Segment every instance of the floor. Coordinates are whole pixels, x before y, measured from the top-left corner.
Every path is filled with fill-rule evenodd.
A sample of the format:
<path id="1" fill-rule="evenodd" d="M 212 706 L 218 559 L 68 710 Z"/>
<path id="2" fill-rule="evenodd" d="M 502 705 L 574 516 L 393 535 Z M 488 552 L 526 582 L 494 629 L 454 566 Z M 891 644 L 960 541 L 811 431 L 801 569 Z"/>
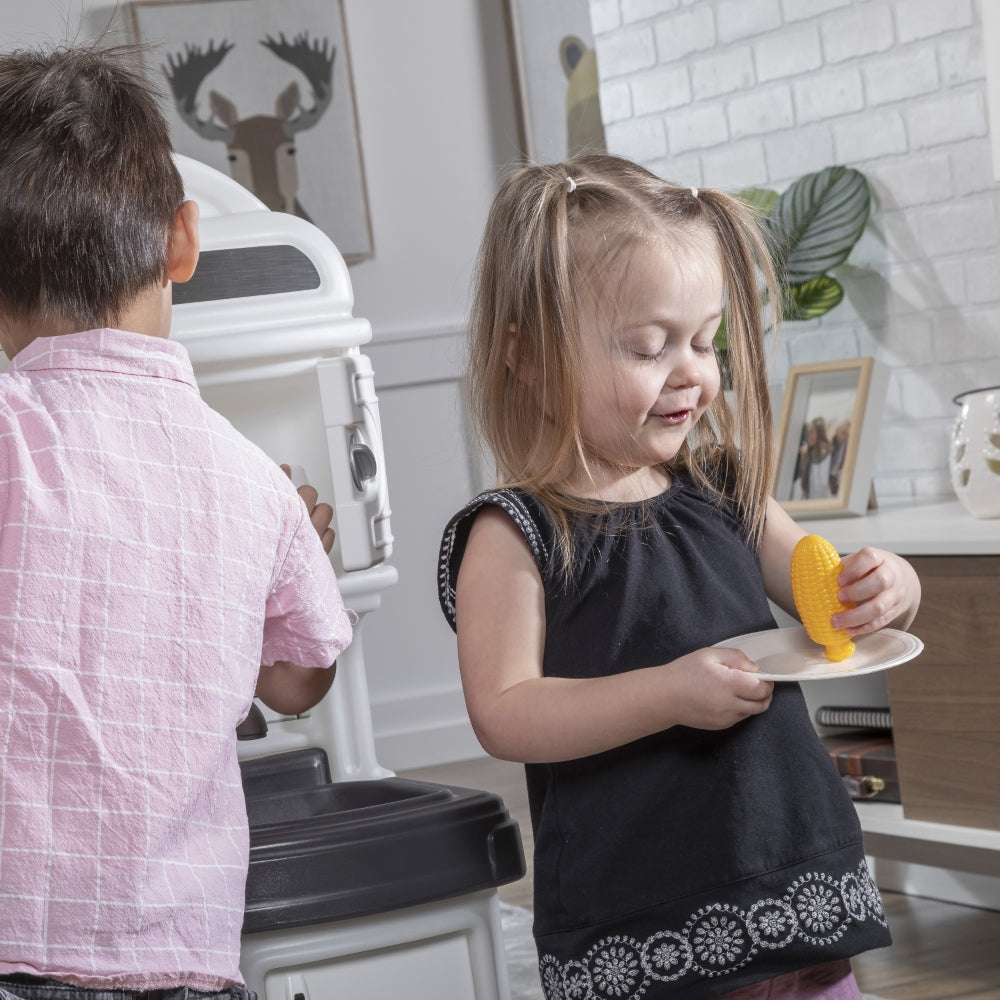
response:
<path id="1" fill-rule="evenodd" d="M 890 948 L 859 956 L 854 962 L 856 976 L 862 990 L 893 1000 L 1000 1000 L 1000 912 L 981 910 L 892 893 L 883 896 L 895 944 Z M 525 879 L 499 889 L 500 899 L 520 906 L 531 907 L 531 834 L 523 772 L 520 765 L 484 758 L 471 761 L 403 772 L 407 776 L 444 783 L 484 789 L 501 795 L 509 811 L 519 821 L 529 869 Z"/>

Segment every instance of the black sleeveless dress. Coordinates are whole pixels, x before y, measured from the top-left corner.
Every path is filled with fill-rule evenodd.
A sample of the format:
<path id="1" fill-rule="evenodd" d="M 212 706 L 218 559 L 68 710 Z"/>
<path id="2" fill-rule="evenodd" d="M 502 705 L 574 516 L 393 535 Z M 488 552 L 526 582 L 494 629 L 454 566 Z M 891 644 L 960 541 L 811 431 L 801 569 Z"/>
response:
<path id="1" fill-rule="evenodd" d="M 810 722 L 798 684 L 781 682 L 767 711 L 720 732 L 677 726 L 605 753 L 567 762 L 525 766 L 534 835 L 534 927 L 543 985 L 549 1000 L 633 1000 L 664 997 L 711 998 L 764 979 L 891 944 L 882 904 L 865 862 L 862 835 L 852 802 Z M 444 533 L 439 570 L 440 598 L 446 617 L 455 626 L 454 587 L 471 524 L 485 504 L 501 507 L 521 530 L 535 558 L 545 589 L 546 634 L 543 669 L 546 676 L 595 677 L 660 664 L 733 636 L 776 627 L 766 598 L 758 558 L 747 542 L 743 525 L 728 508 L 680 476 L 661 497 L 595 518 L 579 517 L 573 522 L 578 554 L 571 580 L 565 584 L 555 564 L 552 523 L 542 504 L 523 491 L 501 489 L 478 496 L 451 520 Z"/>

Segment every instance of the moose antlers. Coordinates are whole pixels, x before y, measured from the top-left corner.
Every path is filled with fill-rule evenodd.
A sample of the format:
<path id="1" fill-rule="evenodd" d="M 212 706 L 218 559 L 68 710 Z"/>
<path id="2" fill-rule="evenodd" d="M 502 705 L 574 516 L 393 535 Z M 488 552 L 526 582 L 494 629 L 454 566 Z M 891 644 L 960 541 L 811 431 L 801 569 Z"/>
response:
<path id="1" fill-rule="evenodd" d="M 297 34 L 290 44 L 281 32 L 278 41 L 269 36 L 260 43 L 279 58 L 299 69 L 305 76 L 313 90 L 314 106 L 308 110 L 304 109 L 296 116 L 285 122 L 284 130 L 289 136 L 312 127 L 323 113 L 330 102 L 332 95 L 332 74 L 336 49 L 328 50 L 328 43 L 326 39 L 309 42 L 308 32 Z"/>
<path id="2" fill-rule="evenodd" d="M 185 43 L 185 51 L 183 56 L 168 55 L 168 65 L 162 68 L 173 93 L 176 105 L 183 120 L 199 135 L 207 139 L 228 142 L 233 138 L 232 129 L 216 125 L 211 118 L 201 119 L 197 115 L 196 94 L 202 82 L 222 61 L 234 45 L 223 40 L 216 50 L 214 41 L 210 40 L 204 53 L 200 46 Z"/>
<path id="3" fill-rule="evenodd" d="M 311 109 L 300 108 L 298 85 L 293 84 L 282 98 L 284 123 L 283 130 L 289 136 L 314 126 L 331 101 L 333 64 L 337 49 L 330 49 L 327 39 L 309 41 L 308 31 L 296 35 L 290 43 L 282 32 L 276 40 L 269 36 L 260 43 L 280 59 L 301 70 L 313 90 L 314 103 Z M 233 139 L 233 128 L 216 124 L 212 116 L 206 119 L 198 118 L 196 96 L 201 84 L 235 46 L 224 40 L 217 47 L 212 39 L 205 50 L 199 45 L 185 43 L 184 55 L 168 55 L 168 63 L 163 69 L 181 117 L 202 138 L 230 143 Z"/>

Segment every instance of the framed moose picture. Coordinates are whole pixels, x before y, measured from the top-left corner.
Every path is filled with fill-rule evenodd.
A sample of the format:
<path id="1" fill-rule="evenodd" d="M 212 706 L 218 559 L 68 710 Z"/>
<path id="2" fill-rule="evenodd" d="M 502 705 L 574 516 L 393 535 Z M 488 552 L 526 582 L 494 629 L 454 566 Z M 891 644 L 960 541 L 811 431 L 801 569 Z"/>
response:
<path id="1" fill-rule="evenodd" d="M 170 99 L 167 115 L 175 150 L 231 175 L 271 209 L 297 215 L 314 223 L 330 237 L 349 264 L 373 254 L 366 188 L 341 0 L 197 0 L 138 0 L 130 4 L 133 36 L 144 48 L 145 70 Z"/>

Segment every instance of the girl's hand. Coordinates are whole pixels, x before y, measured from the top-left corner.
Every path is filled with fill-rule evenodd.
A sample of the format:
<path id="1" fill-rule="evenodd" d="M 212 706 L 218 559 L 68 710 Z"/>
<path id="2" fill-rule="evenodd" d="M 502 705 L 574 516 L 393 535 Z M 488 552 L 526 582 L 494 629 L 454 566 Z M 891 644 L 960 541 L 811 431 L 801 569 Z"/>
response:
<path id="1" fill-rule="evenodd" d="M 756 677 L 757 666 L 739 650 L 713 647 L 701 649 L 661 666 L 672 693 L 667 703 L 671 709 L 670 723 L 708 730 L 719 730 L 727 728 L 751 715 L 764 713 L 770 705 L 773 693 L 773 683 Z"/>
<path id="2" fill-rule="evenodd" d="M 830 623 L 836 628 L 842 628 L 852 635 L 863 635 L 890 626 L 906 629 L 911 624 L 919 606 L 921 591 L 919 580 L 912 566 L 897 554 L 874 548 L 866 547 L 842 559 L 843 569 L 838 578 L 840 601 L 856 603 L 856 607 L 833 616 Z"/>

